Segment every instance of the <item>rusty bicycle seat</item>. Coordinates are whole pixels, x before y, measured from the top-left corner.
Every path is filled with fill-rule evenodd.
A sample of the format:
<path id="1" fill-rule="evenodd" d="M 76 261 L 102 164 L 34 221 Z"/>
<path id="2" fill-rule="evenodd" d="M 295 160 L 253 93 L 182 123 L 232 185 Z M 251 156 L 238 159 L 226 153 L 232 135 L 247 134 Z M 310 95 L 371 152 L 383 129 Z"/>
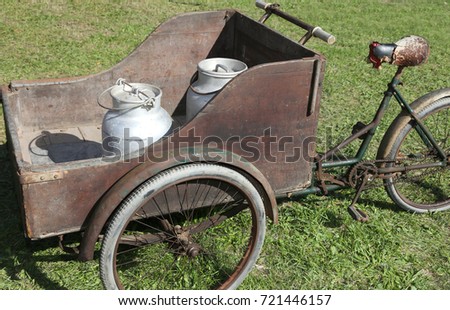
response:
<path id="1" fill-rule="evenodd" d="M 395 43 L 391 43 L 385 44 L 377 42 L 372 42 L 369 46 L 370 49 L 368 58 L 368 62 L 372 63 L 373 67 L 377 69 L 381 67 L 381 64 L 385 62 L 396 65 L 401 67 L 416 66 L 426 62 L 430 53 L 429 43 L 422 37 L 411 35 L 401 39 Z"/>

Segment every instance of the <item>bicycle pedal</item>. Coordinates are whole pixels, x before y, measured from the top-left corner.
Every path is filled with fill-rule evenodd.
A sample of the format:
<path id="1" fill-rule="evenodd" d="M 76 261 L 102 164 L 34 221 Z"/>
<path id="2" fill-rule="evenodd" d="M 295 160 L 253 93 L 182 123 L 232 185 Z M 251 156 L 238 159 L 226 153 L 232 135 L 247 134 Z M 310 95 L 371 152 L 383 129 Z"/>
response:
<path id="1" fill-rule="evenodd" d="M 354 220 L 364 223 L 369 221 L 369 217 L 366 213 L 361 210 L 356 208 L 353 206 L 349 206 L 347 210 Z"/>
<path id="2" fill-rule="evenodd" d="M 367 125 L 359 121 L 353 126 L 352 131 L 352 135 L 353 135 L 364 129 Z M 363 135 L 358 138 L 362 140 L 365 139 L 367 135 L 367 133 Z"/>

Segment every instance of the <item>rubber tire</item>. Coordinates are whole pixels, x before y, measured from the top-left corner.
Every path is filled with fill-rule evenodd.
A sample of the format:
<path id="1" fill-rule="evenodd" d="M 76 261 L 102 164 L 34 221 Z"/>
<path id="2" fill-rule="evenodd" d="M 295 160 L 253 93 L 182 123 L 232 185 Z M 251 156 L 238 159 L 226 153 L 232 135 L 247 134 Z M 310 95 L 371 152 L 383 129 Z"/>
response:
<path id="1" fill-rule="evenodd" d="M 236 289 L 250 272 L 256 261 L 262 248 L 265 234 L 266 224 L 264 204 L 256 188 L 241 174 L 234 170 L 223 166 L 212 164 L 188 164 L 173 168 L 154 177 L 145 182 L 134 190 L 123 202 L 112 217 L 106 231 L 101 248 L 100 261 L 100 275 L 105 289 L 119 289 L 119 285 L 116 283 L 114 273 L 115 252 L 118 239 L 120 238 L 130 219 L 141 206 L 148 196 L 155 192 L 172 184 L 179 182 L 179 180 L 187 177 L 191 178 L 197 176 L 201 177 L 210 176 L 223 179 L 237 187 L 251 200 L 253 205 L 255 218 L 253 220 L 255 224 L 256 236 L 249 247 L 251 252 L 247 256 L 245 263 L 238 276 L 232 282 L 227 285 L 226 289 Z"/>
<path id="2" fill-rule="evenodd" d="M 398 151 L 402 143 L 412 128 L 413 122 L 410 116 L 403 112 L 394 120 L 383 139 L 378 152 L 377 159 L 391 160 L 395 160 Z M 424 119 L 425 118 L 434 112 L 441 109 L 450 109 L 450 89 L 443 89 L 431 93 L 424 96 L 415 101 L 411 106 L 420 119 Z M 417 213 L 424 213 L 432 211 L 442 211 L 450 208 L 450 201 L 448 200 L 439 205 L 431 206 L 428 208 L 418 208 L 404 200 L 397 191 L 391 179 L 385 179 L 385 188 L 389 196 L 398 206 L 407 211 Z"/>

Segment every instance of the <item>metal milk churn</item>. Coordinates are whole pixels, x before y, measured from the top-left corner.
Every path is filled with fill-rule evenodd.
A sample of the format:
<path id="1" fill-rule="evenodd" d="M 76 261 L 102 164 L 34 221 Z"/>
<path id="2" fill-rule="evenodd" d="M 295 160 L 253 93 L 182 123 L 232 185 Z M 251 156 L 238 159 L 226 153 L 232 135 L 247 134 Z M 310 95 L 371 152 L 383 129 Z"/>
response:
<path id="1" fill-rule="evenodd" d="M 141 150 L 160 139 L 168 132 L 172 125 L 172 119 L 166 110 L 161 107 L 161 100 L 162 92 L 160 88 L 149 84 L 139 83 L 127 83 L 124 79 L 119 79 L 115 85 L 105 90 L 98 98 L 98 104 L 104 108 L 109 110 L 104 116 L 102 124 L 102 132 L 103 150 L 104 156 L 109 156 L 120 157 L 131 154 L 136 155 L 137 151 Z M 101 104 L 101 97 L 109 92 L 112 99 L 112 107 L 107 107 Z"/>
<path id="2" fill-rule="evenodd" d="M 186 102 L 186 121 L 190 121 L 215 95 L 219 91 L 233 78 L 247 69 L 247 65 L 239 60 L 227 58 L 209 58 L 198 63 L 197 68 L 198 70 L 195 76 L 194 74 L 193 81 L 197 75 L 197 80 L 191 83 L 190 87 L 187 93 Z"/>

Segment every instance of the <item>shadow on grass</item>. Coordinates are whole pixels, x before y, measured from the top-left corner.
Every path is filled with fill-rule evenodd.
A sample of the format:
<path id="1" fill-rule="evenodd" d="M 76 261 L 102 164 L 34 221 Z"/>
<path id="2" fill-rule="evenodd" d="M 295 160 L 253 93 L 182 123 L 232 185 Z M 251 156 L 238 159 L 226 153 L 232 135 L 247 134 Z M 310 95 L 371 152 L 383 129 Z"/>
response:
<path id="1" fill-rule="evenodd" d="M 329 228 L 338 228 L 345 224 L 345 217 L 347 216 L 351 217 L 351 215 L 347 213 L 347 208 L 351 203 L 355 195 L 356 191 L 351 189 L 346 190 L 331 192 L 324 198 L 324 196 L 320 194 L 312 194 L 307 197 L 307 202 L 303 204 L 303 198 L 299 197 L 294 199 L 284 198 L 278 199 L 278 203 L 289 202 L 296 202 L 304 206 L 312 206 L 323 205 L 319 208 L 327 208 L 325 207 L 328 203 L 335 204 L 337 200 L 343 202 L 337 204 L 342 205 L 343 212 L 336 212 L 336 210 L 324 210 L 322 217 L 323 219 L 322 224 Z M 403 212 L 398 206 L 387 197 L 384 199 L 378 195 L 370 194 L 370 189 L 362 193 L 356 204 L 356 208 L 359 208 L 367 213 L 364 206 L 369 206 L 371 205 L 381 210 L 397 213 Z"/>
<path id="2" fill-rule="evenodd" d="M 383 210 L 387 210 L 395 212 L 400 212 L 400 210 L 395 203 L 390 200 L 386 196 L 386 200 L 375 199 L 373 198 L 367 197 L 369 193 L 370 189 L 362 192 L 361 196 L 357 202 L 356 207 L 363 205 L 373 205 L 378 208 Z M 338 199 L 347 200 L 351 201 L 354 197 L 356 191 L 349 191 L 345 192 L 332 192 L 331 197 Z"/>
<path id="3" fill-rule="evenodd" d="M 336 228 L 340 227 L 345 224 L 345 219 L 342 214 L 338 213 L 334 210 L 329 210 L 323 205 L 327 203 L 323 198 L 323 196 L 319 195 L 312 194 L 308 196 L 307 201 L 300 197 L 294 198 L 293 199 L 287 198 L 283 198 L 277 199 L 278 204 L 284 203 L 288 203 L 293 202 L 297 203 L 303 207 L 312 209 L 322 213 L 321 220 L 321 224 L 326 227 L 331 228 Z M 332 197 L 327 197 L 331 202 Z M 323 209 L 318 211 L 318 208 Z"/>
<path id="4" fill-rule="evenodd" d="M 74 257 L 67 255 L 45 255 L 39 256 L 33 255 L 35 252 L 52 248 L 56 248 L 58 244 L 55 238 L 39 241 L 29 241 L 24 236 L 21 224 L 20 212 L 15 193 L 14 181 L 12 179 L 12 165 L 8 158 L 7 146 L 3 144 L 0 147 L 0 247 L 0 269 L 4 270 L 12 281 L 21 281 L 21 273 L 25 272 L 38 287 L 45 289 L 67 289 L 50 279 L 43 273 L 38 265 L 39 262 L 52 262 L 72 260 Z"/>

